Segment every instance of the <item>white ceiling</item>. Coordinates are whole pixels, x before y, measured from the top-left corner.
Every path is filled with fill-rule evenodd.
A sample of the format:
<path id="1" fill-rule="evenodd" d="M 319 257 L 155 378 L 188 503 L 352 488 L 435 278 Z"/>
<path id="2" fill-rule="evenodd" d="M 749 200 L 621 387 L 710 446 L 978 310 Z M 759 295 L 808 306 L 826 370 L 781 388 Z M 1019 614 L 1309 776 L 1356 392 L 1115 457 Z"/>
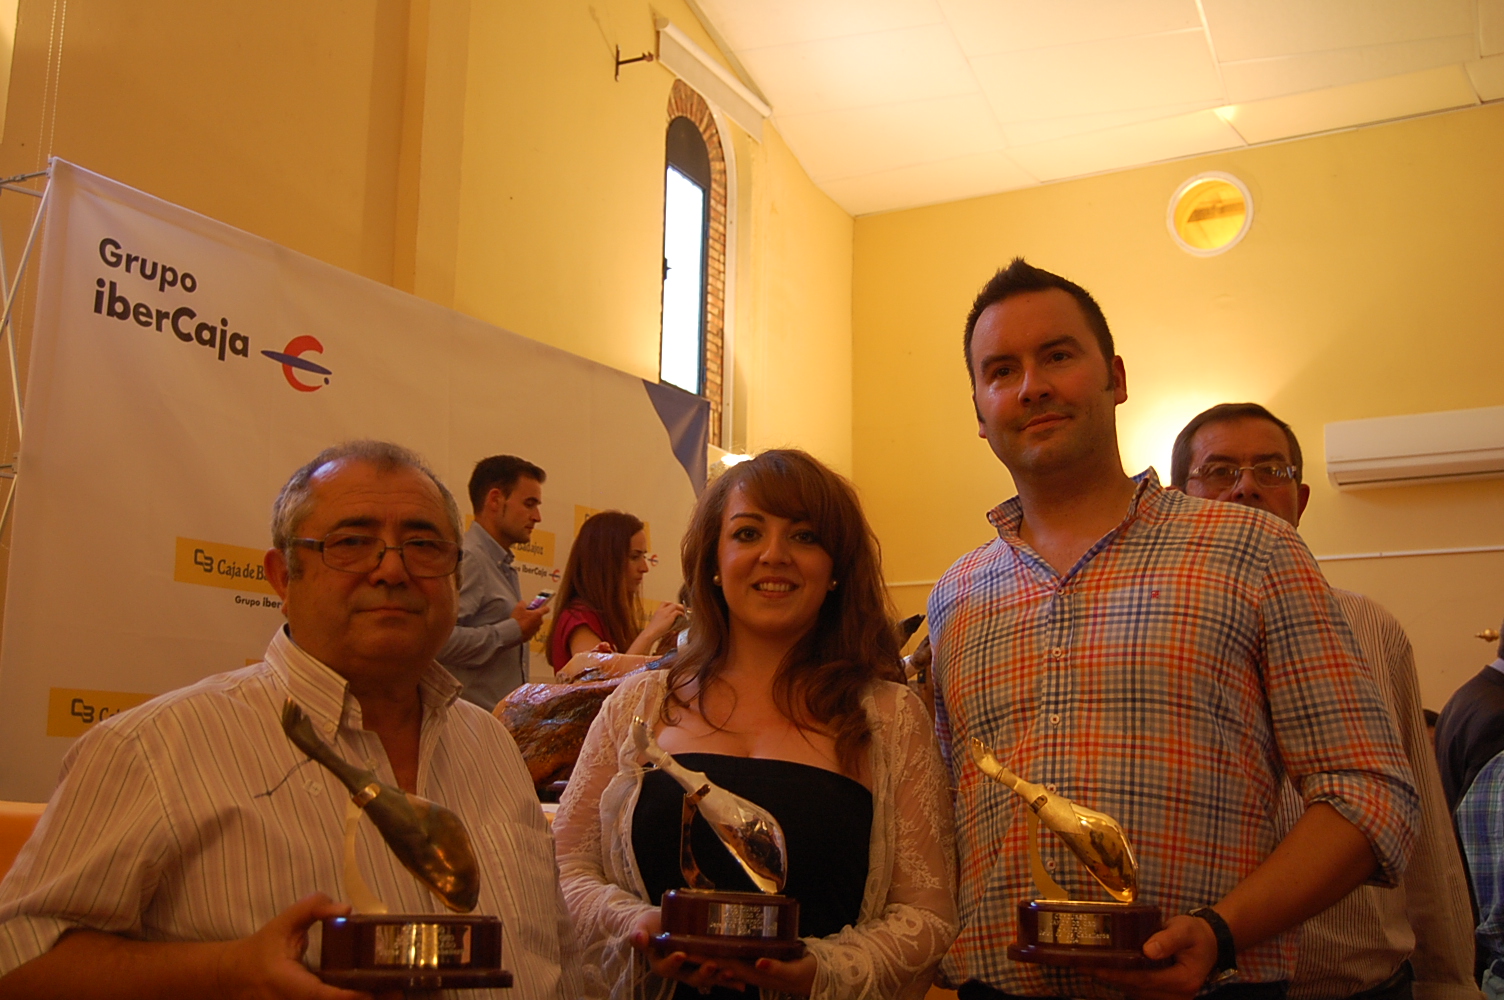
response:
<path id="1" fill-rule="evenodd" d="M 1504 99 L 1504 0 L 698 0 L 697 6 L 745 76 L 769 101 L 776 127 L 817 185 L 853 215 L 956 200 L 1106 171 Z"/>

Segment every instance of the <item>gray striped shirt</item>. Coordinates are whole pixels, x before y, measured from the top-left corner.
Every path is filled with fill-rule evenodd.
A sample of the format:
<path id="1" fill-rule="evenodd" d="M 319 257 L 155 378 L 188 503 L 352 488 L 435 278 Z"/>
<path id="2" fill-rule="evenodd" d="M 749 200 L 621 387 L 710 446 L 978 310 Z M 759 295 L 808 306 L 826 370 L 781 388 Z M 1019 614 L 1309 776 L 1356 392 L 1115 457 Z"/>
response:
<path id="1" fill-rule="evenodd" d="M 1295 1000 L 1346 997 L 1385 982 L 1408 956 L 1415 970 L 1415 1000 L 1473 1000 L 1481 995 L 1472 977 L 1474 956 L 1472 917 L 1466 882 L 1433 751 L 1423 720 L 1411 645 L 1398 621 L 1378 603 L 1358 593 L 1333 588 L 1333 592 L 1399 731 L 1421 801 L 1421 817 L 1412 857 L 1399 887 L 1390 890 L 1364 885 L 1301 927 L 1299 957 L 1288 995 Z M 1304 806 L 1296 797 L 1291 806 L 1296 816 Z"/>
<path id="2" fill-rule="evenodd" d="M 0 976 L 45 952 L 70 928 L 86 927 L 148 941 L 217 941 L 247 937 L 296 900 L 317 891 L 347 900 L 342 871 L 345 790 L 336 778 L 295 749 L 279 727 L 283 702 L 291 696 L 307 711 L 321 735 L 348 759 L 397 784 L 378 735 L 362 728 L 361 710 L 342 677 L 303 651 L 279 628 L 263 662 L 174 691 L 96 726 L 68 751 L 57 792 L 0 888 Z M 510 736 L 495 718 L 458 697 L 460 686 L 434 663 L 419 681 L 423 713 L 416 793 L 453 809 L 466 824 L 482 867 L 483 884 L 477 913 L 500 916 L 504 925 L 503 963 L 516 977 L 511 991 L 466 991 L 465 999 L 572 1000 L 582 992 L 573 934 L 558 886 L 553 845 L 524 763 Z M 361 821 L 356 855 L 366 881 L 393 913 L 444 913 L 441 902 L 398 863 L 370 821 Z M 308 960 L 316 967 L 320 935 L 314 925 Z"/>

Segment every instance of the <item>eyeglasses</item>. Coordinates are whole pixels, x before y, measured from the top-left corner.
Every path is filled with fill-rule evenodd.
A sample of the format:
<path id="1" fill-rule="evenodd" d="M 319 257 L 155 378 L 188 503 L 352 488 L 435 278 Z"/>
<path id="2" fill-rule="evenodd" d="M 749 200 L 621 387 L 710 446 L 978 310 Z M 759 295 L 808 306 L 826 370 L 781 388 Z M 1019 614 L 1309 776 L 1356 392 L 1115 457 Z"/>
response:
<path id="1" fill-rule="evenodd" d="M 415 578 L 435 578 L 453 573 L 461 562 L 462 553 L 459 543 L 437 538 L 413 538 L 396 545 L 389 545 L 377 537 L 359 533 L 333 532 L 321 539 L 295 538 L 291 541 L 298 545 L 319 550 L 326 565 L 335 570 L 361 574 L 372 572 L 380 566 L 388 550 L 395 548 L 408 574 Z"/>
<path id="2" fill-rule="evenodd" d="M 1294 466 L 1268 463 L 1251 466 L 1237 466 L 1230 463 L 1206 463 L 1189 472 L 1189 477 L 1198 480 L 1212 489 L 1224 490 L 1234 485 L 1245 471 L 1252 471 L 1255 481 L 1259 486 L 1270 489 L 1283 487 L 1297 481 L 1297 471 Z"/>

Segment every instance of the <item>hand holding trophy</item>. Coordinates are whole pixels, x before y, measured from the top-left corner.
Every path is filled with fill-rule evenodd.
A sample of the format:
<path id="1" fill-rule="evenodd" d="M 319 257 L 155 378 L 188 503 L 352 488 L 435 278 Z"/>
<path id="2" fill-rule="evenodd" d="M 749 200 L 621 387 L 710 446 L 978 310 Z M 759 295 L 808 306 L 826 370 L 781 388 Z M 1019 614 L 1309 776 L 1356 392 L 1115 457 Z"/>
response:
<path id="1" fill-rule="evenodd" d="M 324 918 L 320 979 L 332 985 L 369 992 L 510 987 L 513 975 L 501 969 L 501 925 L 498 917 L 468 915 L 480 898 L 480 874 L 465 826 L 454 812 L 438 804 L 379 781 L 374 773 L 350 765 L 320 739 L 300 705 L 288 698 L 283 711 L 281 727 L 296 747 L 338 777 L 353 795 L 347 807 L 344 846 L 344 875 L 354 912 L 351 916 Z M 369 815 L 397 859 L 454 913 L 393 915 L 367 886 L 357 867 L 355 849 L 357 826 L 362 815 Z"/>
<path id="2" fill-rule="evenodd" d="M 805 952 L 798 934 L 798 901 L 778 894 L 787 878 L 787 850 L 781 827 L 769 811 L 712 783 L 705 774 L 686 769 L 656 743 L 643 718 L 633 718 L 632 733 L 637 749 L 654 765 L 674 779 L 686 791 L 680 835 L 680 867 L 689 888 L 667 890 L 661 902 L 663 932 L 653 939 L 661 952 L 682 951 L 692 955 L 753 960 L 764 957 L 791 961 Z M 700 870 L 691 849 L 690 830 L 696 813 L 701 815 L 760 892 L 719 892 Z"/>
<path id="3" fill-rule="evenodd" d="M 1060 966 L 1124 969 L 1153 969 L 1172 965 L 1171 960 L 1152 960 L 1143 954 L 1143 944 L 1162 927 L 1162 914 L 1158 906 L 1136 903 L 1139 868 L 1122 826 L 1110 816 L 1079 806 L 1041 786 L 1022 779 L 998 761 L 990 748 L 978 738 L 970 739 L 971 758 L 987 777 L 1013 790 L 1028 803 L 1027 834 L 1031 873 L 1042 898 L 1018 903 L 1020 940 L 1007 948 L 1008 957 L 1018 961 Z M 1046 871 L 1038 849 L 1038 827 L 1041 822 L 1062 840 L 1113 902 L 1073 901 Z"/>

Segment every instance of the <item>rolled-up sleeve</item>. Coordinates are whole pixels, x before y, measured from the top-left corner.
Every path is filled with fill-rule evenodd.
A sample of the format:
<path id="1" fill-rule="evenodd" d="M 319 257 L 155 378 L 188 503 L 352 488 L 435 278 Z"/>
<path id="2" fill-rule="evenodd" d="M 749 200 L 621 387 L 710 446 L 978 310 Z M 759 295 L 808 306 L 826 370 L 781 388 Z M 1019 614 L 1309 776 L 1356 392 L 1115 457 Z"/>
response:
<path id="1" fill-rule="evenodd" d="M 143 911 L 154 893 L 164 860 L 172 849 L 173 839 L 156 781 L 135 739 L 118 735 L 113 727 L 103 726 L 84 736 L 68 753 L 58 789 L 0 887 L 0 977 L 50 950 L 68 930 L 86 928 L 129 936 L 140 936 Z"/>
<path id="2" fill-rule="evenodd" d="M 1307 805 L 1325 801 L 1365 835 L 1380 865 L 1369 882 L 1389 888 L 1398 884 L 1411 852 L 1421 805 L 1399 735 L 1325 579 L 1304 544 L 1292 533 L 1271 548 L 1260 596 L 1271 721 L 1283 761 Z"/>

